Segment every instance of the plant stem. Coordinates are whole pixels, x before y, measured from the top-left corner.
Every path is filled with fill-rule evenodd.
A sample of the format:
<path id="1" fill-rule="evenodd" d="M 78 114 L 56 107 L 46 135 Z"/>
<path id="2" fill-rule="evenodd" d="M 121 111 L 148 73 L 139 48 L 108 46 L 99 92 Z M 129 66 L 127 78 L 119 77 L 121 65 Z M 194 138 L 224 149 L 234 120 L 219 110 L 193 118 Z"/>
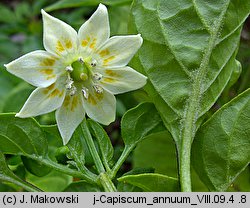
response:
<path id="1" fill-rule="evenodd" d="M 105 170 L 101 160 L 97 151 L 93 140 L 87 125 L 86 120 L 84 120 L 81 125 L 82 129 L 82 132 L 84 136 L 84 138 L 88 146 L 90 153 L 93 158 L 95 165 L 99 174 L 103 172 L 105 172 Z"/>
<path id="2" fill-rule="evenodd" d="M 132 150 L 133 150 L 134 146 L 128 147 L 126 145 L 121 155 L 116 163 L 112 169 L 110 173 L 110 177 L 113 179 L 116 175 L 116 174 L 126 159 Z"/>
<path id="3" fill-rule="evenodd" d="M 84 138 L 88 146 L 90 153 L 93 158 L 95 165 L 99 174 L 99 178 L 100 182 L 104 188 L 105 191 L 112 192 L 116 191 L 116 189 L 113 183 L 109 177 L 105 172 L 105 169 L 103 165 L 99 155 L 96 149 L 96 147 L 93 140 L 87 125 L 86 120 L 84 120 L 81 125 L 82 129 L 82 132 L 84 136 Z"/>
<path id="4" fill-rule="evenodd" d="M 45 165 L 63 173 L 70 175 L 74 177 L 81 178 L 85 180 L 90 183 L 97 183 L 97 175 L 96 175 L 89 171 L 84 173 L 82 173 L 78 171 L 71 169 L 63 165 L 57 163 L 49 159 L 43 159 L 36 157 L 30 157 L 30 155 L 27 155 L 27 157 L 29 157 L 40 162 Z"/>
<path id="5" fill-rule="evenodd" d="M 100 173 L 99 178 L 100 182 L 104 188 L 105 191 L 108 192 L 115 192 L 117 191 L 113 183 L 109 177 L 106 173 Z"/>

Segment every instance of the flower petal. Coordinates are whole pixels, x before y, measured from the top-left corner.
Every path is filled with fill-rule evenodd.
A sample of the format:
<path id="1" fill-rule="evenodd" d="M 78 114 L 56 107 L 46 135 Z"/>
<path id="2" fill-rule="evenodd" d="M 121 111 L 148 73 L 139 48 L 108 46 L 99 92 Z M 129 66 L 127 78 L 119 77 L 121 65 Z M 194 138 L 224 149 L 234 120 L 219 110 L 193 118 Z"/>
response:
<path id="1" fill-rule="evenodd" d="M 103 93 L 98 94 L 98 93 L 91 89 L 89 89 L 89 94 L 88 99 L 83 99 L 83 104 L 87 114 L 90 118 L 102 124 L 107 125 L 114 121 L 115 119 L 116 105 L 116 101 L 114 95 L 104 89 Z"/>
<path id="2" fill-rule="evenodd" d="M 43 10 L 42 9 L 43 25 L 44 29 L 43 36 L 43 41 L 45 49 L 49 52 L 52 53 L 59 55 L 66 55 L 64 54 L 75 52 L 77 49 L 77 33 L 71 26 L 60 20 L 48 14 Z"/>
<path id="3" fill-rule="evenodd" d="M 18 117 L 22 118 L 36 116 L 48 113 L 53 111 L 57 109 L 62 105 L 65 95 L 65 90 L 63 85 L 60 86 L 57 82 L 53 84 L 46 88 L 38 88 L 33 91 L 30 96 L 27 100 L 22 108 L 19 113 L 16 114 L 16 117 Z"/>
<path id="4" fill-rule="evenodd" d="M 110 31 L 108 15 L 107 9 L 103 4 L 99 4 L 98 8 L 92 16 L 81 26 L 79 30 L 78 35 L 80 46 L 80 51 L 84 53 L 85 52 L 90 52 L 94 49 L 98 47 L 102 44 L 107 41 L 110 35 Z"/>
<path id="5" fill-rule="evenodd" d="M 66 145 L 70 139 L 75 130 L 81 122 L 85 116 L 85 112 L 83 106 L 83 98 L 81 94 L 73 96 L 67 95 L 66 95 L 65 99 L 62 105 L 56 112 L 56 118 L 59 130 L 63 140 L 63 144 Z"/>
<path id="6" fill-rule="evenodd" d="M 98 49 L 96 57 L 95 57 L 99 66 L 106 67 L 122 67 L 128 64 L 128 63 L 140 47 L 142 43 L 143 39 L 142 40 L 141 35 L 128 35 L 126 36 L 116 36 L 112 37 L 99 49 Z"/>
<path id="7" fill-rule="evenodd" d="M 5 65 L 5 66 L 9 72 L 21 78 L 27 82 L 37 87 L 47 87 L 49 86 L 56 81 L 57 77 L 56 75 L 59 74 L 59 70 L 55 70 L 60 68 L 60 64 L 57 62 L 57 58 L 48 53 L 48 52 L 40 50 L 39 50 L 32 52 L 25 55 Z"/>
<path id="8" fill-rule="evenodd" d="M 138 89 L 142 87 L 146 84 L 147 77 L 139 73 L 130 67 L 126 66 L 128 67 L 115 68 L 105 69 L 102 70 L 103 77 L 100 82 L 103 87 L 107 90 L 114 94 L 124 93 L 129 91 Z"/>

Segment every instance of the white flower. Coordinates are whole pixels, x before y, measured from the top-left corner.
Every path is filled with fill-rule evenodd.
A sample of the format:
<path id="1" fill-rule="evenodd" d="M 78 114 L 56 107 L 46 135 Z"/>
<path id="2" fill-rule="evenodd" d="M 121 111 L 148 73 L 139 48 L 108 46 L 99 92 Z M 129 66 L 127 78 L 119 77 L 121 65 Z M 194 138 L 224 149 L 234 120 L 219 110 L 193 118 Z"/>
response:
<path id="1" fill-rule="evenodd" d="M 116 36 L 109 38 L 110 30 L 107 9 L 101 3 L 95 13 L 82 25 L 77 33 L 72 27 L 58 19 L 51 16 L 42 10 L 44 33 L 43 43 L 46 51 L 39 50 L 29 53 L 6 65 L 7 70 L 11 73 L 23 79 L 29 83 L 37 87 L 32 93 L 20 111 L 16 116 L 22 118 L 41 115 L 56 110 L 56 118 L 59 130 L 65 145 L 69 141 L 74 131 L 84 118 L 86 112 L 89 117 L 98 122 L 107 125 L 114 121 L 115 117 L 115 98 L 113 94 L 117 94 L 122 93 L 140 88 L 146 84 L 146 77 L 126 65 L 141 46 L 142 40 L 141 35 Z"/>

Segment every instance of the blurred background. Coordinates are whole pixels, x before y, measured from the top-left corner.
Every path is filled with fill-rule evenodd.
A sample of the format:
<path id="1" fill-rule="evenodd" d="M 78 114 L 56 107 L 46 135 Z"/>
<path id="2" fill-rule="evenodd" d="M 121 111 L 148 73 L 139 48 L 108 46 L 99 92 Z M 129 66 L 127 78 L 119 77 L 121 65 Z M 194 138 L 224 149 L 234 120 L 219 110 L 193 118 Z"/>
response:
<path id="1" fill-rule="evenodd" d="M 34 88 L 18 78 L 8 73 L 5 69 L 3 65 L 29 52 L 36 50 L 43 49 L 42 38 L 43 30 L 40 9 L 44 9 L 53 16 L 58 18 L 69 24 L 77 30 L 91 15 L 96 9 L 100 2 L 104 4 L 108 7 L 111 30 L 111 36 L 116 35 L 128 34 L 128 30 L 130 15 L 131 0 L 63 0 L 59 1 L 53 0 L 1 0 L 0 3 L 0 113 L 14 112 L 18 112 Z M 239 79 L 231 80 L 230 84 L 211 110 L 211 114 L 218 110 L 221 106 L 246 89 L 250 87 L 250 21 L 249 17 L 244 26 L 241 37 L 241 42 L 239 48 L 238 58 L 242 67 L 235 71 Z M 19 156 L 7 156 L 7 160 L 10 167 L 18 176 L 37 185 L 46 191 L 76 191 L 80 189 L 70 189 L 69 186 L 72 182 L 79 180 L 54 171 L 50 172 L 44 177 L 40 177 L 30 173 L 25 167 Z M 150 100 L 142 89 L 133 92 L 127 93 L 117 96 L 117 118 L 115 122 L 105 128 L 112 141 L 115 149 L 114 161 L 118 158 L 123 148 L 123 144 L 120 133 L 120 121 L 123 114 L 129 109 L 136 106 L 140 102 Z M 176 170 L 176 158 L 173 144 L 170 152 L 167 156 L 163 154 L 156 151 L 162 147 L 161 143 L 155 144 L 151 138 L 145 144 L 138 147 L 134 155 L 129 157 L 120 171 L 120 175 L 128 171 L 133 167 L 140 166 L 149 167 L 154 166 L 155 161 L 145 158 L 145 151 L 148 155 L 153 154 L 162 154 L 161 158 L 166 161 L 165 157 L 173 157 L 173 166 Z M 236 191 L 250 191 L 249 167 L 247 168 L 232 186 L 229 190 Z M 40 124 L 55 124 L 54 112 L 36 118 Z M 23 191 L 20 188 L 14 185 L 0 183 L 0 191 Z M 199 180 L 197 176 L 194 176 L 194 180 L 197 184 L 195 190 L 202 191 L 207 190 Z M 160 167 L 155 164 L 159 173 L 164 173 L 165 169 Z M 163 137 L 160 133 L 157 137 L 160 142 Z M 155 152 L 151 149 L 152 145 L 157 147 Z M 63 146 L 60 143 L 53 146 Z M 176 172 L 171 176 L 176 176 Z M 89 162 L 91 166 L 91 158 Z"/>

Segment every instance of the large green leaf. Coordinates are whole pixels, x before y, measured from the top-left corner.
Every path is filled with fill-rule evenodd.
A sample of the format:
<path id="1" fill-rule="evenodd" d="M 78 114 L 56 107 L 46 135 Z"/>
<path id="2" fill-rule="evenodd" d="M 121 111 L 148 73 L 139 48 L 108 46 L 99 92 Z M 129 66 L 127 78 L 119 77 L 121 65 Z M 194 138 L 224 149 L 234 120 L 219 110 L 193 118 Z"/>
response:
<path id="1" fill-rule="evenodd" d="M 248 15 L 250 6 L 249 0 L 225 0 L 221 1 L 183 0 L 178 1 L 172 0 L 135 0 L 132 10 L 132 16 L 133 28 L 143 35 L 144 43 L 134 64 L 138 64 L 136 68 L 142 68 L 152 84 L 146 87 L 147 92 L 151 97 L 164 120 L 165 124 L 173 136 L 177 144 L 178 150 L 184 138 L 193 138 L 195 132 L 200 124 L 200 118 L 208 111 L 218 98 L 230 79 L 232 73 L 237 64 L 235 57 L 238 46 L 242 24 Z"/>
<path id="2" fill-rule="evenodd" d="M 24 181 L 18 177 L 11 171 L 6 163 L 4 156 L 0 150 L 0 180 L 4 182 L 8 182 L 13 183 L 24 188 L 25 190 L 32 191 L 40 191 L 39 189 L 32 185 Z"/>
<path id="3" fill-rule="evenodd" d="M 193 164 L 200 177 L 210 190 L 217 191 L 225 191 L 234 180 L 245 168 L 249 164 L 250 160 L 250 89 L 249 89 L 224 106 L 211 117 L 199 130 L 194 141 L 192 155 Z"/>
<path id="4" fill-rule="evenodd" d="M 0 114 L 0 141 L 1 139 L 0 150 L 4 153 L 13 154 L 17 154 L 26 156 L 28 155 L 39 156 L 43 157 L 47 154 L 48 148 L 47 141 L 44 135 L 44 133 L 41 129 L 39 125 L 34 119 L 30 118 L 24 119 L 16 118 L 14 114 Z"/>
<path id="5" fill-rule="evenodd" d="M 156 192 L 169 192 L 178 191 L 179 184 L 177 179 L 176 178 L 168 177 L 164 175 L 151 173 L 146 173 L 142 174 L 134 175 L 129 175 L 118 178 L 118 181 L 121 182 L 128 183 L 138 187 L 145 191 Z"/>

